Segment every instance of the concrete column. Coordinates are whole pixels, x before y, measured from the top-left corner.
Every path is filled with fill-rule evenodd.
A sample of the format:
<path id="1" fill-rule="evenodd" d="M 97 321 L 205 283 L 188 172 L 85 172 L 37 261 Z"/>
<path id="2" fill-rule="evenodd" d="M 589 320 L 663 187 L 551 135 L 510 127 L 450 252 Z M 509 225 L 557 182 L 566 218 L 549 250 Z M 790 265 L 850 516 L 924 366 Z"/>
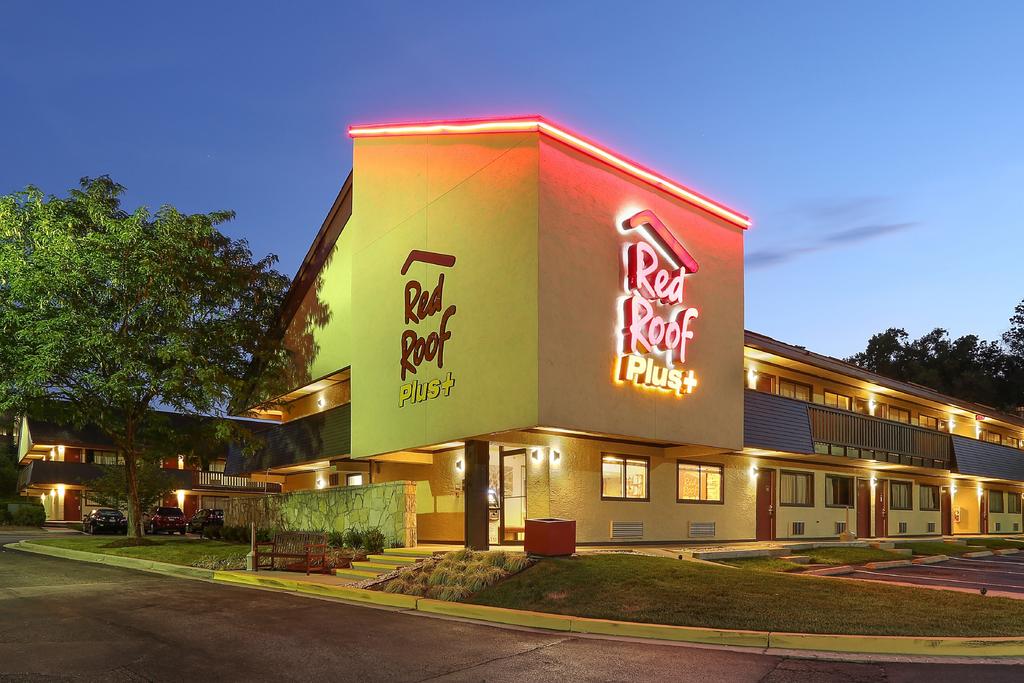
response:
<path id="1" fill-rule="evenodd" d="M 474 550 L 489 550 L 488 517 L 488 505 L 487 494 L 489 482 L 489 441 L 466 441 L 465 446 L 464 458 L 465 472 L 464 481 L 465 497 L 465 510 L 464 514 L 465 528 L 465 546 Z"/>

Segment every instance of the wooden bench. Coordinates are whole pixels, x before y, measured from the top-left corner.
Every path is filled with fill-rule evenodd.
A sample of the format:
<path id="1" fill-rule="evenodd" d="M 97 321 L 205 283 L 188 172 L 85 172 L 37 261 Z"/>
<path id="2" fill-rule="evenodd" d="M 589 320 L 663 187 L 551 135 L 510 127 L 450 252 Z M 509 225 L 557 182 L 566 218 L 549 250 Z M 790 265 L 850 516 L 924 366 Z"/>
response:
<path id="1" fill-rule="evenodd" d="M 285 561 L 280 568 L 287 571 L 305 571 L 308 576 L 311 572 L 330 573 L 326 557 L 327 542 L 326 533 L 283 531 L 275 534 L 272 541 L 256 542 L 254 550 L 255 569 L 274 569 L 274 560 L 280 559 Z"/>

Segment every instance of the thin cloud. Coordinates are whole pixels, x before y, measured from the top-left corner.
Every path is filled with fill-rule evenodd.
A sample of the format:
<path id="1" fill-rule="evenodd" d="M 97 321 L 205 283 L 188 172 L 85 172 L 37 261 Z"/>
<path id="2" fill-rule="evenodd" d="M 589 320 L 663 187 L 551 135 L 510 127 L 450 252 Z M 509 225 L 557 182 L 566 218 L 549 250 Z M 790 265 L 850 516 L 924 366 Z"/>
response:
<path id="1" fill-rule="evenodd" d="M 916 222 L 867 224 L 839 230 L 823 235 L 810 243 L 783 249 L 779 248 L 763 249 L 749 253 L 745 260 L 747 267 L 752 270 L 780 265 L 808 254 L 851 245 L 907 230 L 917 225 Z"/>

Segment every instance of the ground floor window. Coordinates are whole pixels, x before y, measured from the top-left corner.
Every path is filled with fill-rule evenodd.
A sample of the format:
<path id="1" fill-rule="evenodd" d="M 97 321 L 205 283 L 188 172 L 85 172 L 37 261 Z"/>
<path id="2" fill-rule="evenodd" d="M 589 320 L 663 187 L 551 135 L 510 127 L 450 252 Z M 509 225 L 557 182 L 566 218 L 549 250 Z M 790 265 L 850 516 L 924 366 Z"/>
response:
<path id="1" fill-rule="evenodd" d="M 1003 502 L 1003 491 L 988 491 L 989 507 L 989 512 L 994 513 L 1002 513 L 1004 509 Z"/>
<path id="2" fill-rule="evenodd" d="M 814 477 L 813 473 L 782 471 L 780 475 L 780 505 L 789 506 L 813 506 L 813 483 Z"/>
<path id="3" fill-rule="evenodd" d="M 604 455 L 602 459 L 602 492 L 601 496 L 603 500 L 648 500 L 649 461 L 647 458 L 610 455 Z"/>
<path id="4" fill-rule="evenodd" d="M 826 507 L 853 507 L 853 478 L 834 475 L 826 475 Z"/>
<path id="5" fill-rule="evenodd" d="M 691 463 L 679 461 L 677 465 L 677 502 L 704 502 L 719 503 L 723 502 L 723 469 L 721 465 Z"/>
<path id="6" fill-rule="evenodd" d="M 1021 510 L 1021 499 L 1020 495 L 1014 492 L 1007 492 L 1007 501 L 1006 512 L 1013 514 L 1020 514 Z"/>
<path id="7" fill-rule="evenodd" d="M 899 510 L 912 510 L 912 482 L 902 482 L 894 481 L 890 483 L 890 509 Z"/>
<path id="8" fill-rule="evenodd" d="M 919 485 L 920 507 L 921 511 L 936 511 L 940 509 L 939 496 L 939 487 L 932 485 Z"/>

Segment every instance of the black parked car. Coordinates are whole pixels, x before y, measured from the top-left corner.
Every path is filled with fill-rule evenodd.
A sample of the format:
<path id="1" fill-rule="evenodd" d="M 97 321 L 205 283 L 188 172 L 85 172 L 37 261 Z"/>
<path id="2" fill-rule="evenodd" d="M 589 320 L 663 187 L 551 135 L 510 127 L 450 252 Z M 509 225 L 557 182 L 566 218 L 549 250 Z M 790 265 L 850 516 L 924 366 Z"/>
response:
<path id="1" fill-rule="evenodd" d="M 103 508 L 99 508 L 94 510 L 88 515 L 83 518 L 83 531 L 90 534 L 103 533 L 105 532 L 126 534 L 128 525 L 126 517 L 120 510 Z"/>
<path id="2" fill-rule="evenodd" d="M 177 532 L 183 535 L 186 533 L 186 521 L 183 513 L 181 509 L 177 507 L 165 507 L 161 506 L 156 508 L 153 512 L 149 514 L 144 526 L 145 532 L 153 535 L 163 532 L 173 533 Z"/>
<path id="3" fill-rule="evenodd" d="M 187 525 L 187 531 L 204 535 L 207 530 L 211 527 L 222 527 L 224 523 L 224 513 L 222 509 L 201 509 L 196 512 Z"/>

